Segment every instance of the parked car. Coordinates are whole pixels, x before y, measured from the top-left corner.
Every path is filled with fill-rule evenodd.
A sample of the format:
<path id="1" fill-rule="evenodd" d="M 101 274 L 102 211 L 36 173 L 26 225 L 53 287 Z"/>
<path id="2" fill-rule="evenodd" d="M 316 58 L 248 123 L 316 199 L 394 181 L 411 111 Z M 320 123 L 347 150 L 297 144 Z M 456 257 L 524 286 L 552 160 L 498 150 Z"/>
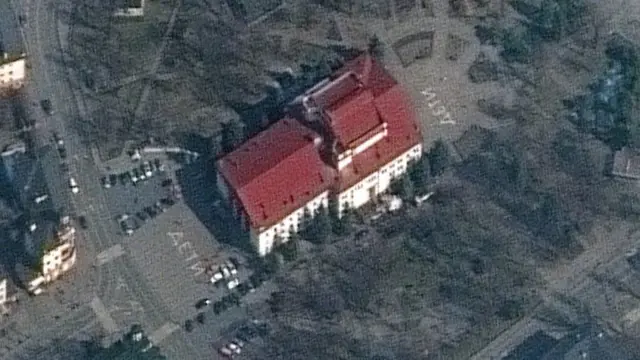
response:
<path id="1" fill-rule="evenodd" d="M 124 172 L 119 175 L 119 179 L 122 185 L 126 185 L 128 181 L 131 181 L 131 179 L 128 172 Z"/>
<path id="2" fill-rule="evenodd" d="M 173 184 L 173 180 L 170 178 L 163 180 L 161 184 L 165 187 L 170 186 Z"/>
<path id="3" fill-rule="evenodd" d="M 111 187 L 111 183 L 109 181 L 107 177 L 102 177 L 101 179 L 101 183 L 104 188 L 109 188 Z"/>
<path id="4" fill-rule="evenodd" d="M 220 269 L 225 279 L 227 279 L 231 277 L 232 275 L 230 269 L 223 265 L 223 266 L 220 267 Z"/>
<path id="5" fill-rule="evenodd" d="M 131 169 L 128 173 L 128 175 L 134 185 L 139 181 L 138 174 L 137 176 L 136 171 L 132 170 Z"/>
<path id="6" fill-rule="evenodd" d="M 121 227 L 122 231 L 128 235 L 132 235 L 133 234 L 133 230 L 126 221 L 122 221 L 124 222 L 121 222 Z"/>
<path id="7" fill-rule="evenodd" d="M 147 161 L 143 163 L 142 167 L 144 172 L 147 177 L 151 177 L 153 174 L 153 169 L 152 171 L 151 165 L 149 161 Z"/>
<path id="8" fill-rule="evenodd" d="M 73 177 L 72 176 L 69 180 L 69 185 L 73 194 L 77 194 L 79 192 L 79 188 L 77 183 Z"/>
<path id="9" fill-rule="evenodd" d="M 88 228 L 88 224 L 87 220 L 85 216 L 79 216 L 78 221 L 79 224 L 82 229 L 86 229 Z"/>
<path id="10" fill-rule="evenodd" d="M 231 280 L 227 283 L 227 286 L 229 290 L 233 290 L 235 288 L 240 284 L 240 280 L 236 278 Z"/>
<path id="11" fill-rule="evenodd" d="M 185 327 L 185 331 L 190 332 L 193 330 L 193 321 L 191 319 L 187 319 L 185 322 L 184 329 Z"/>
<path id="12" fill-rule="evenodd" d="M 140 169 L 136 168 L 132 170 L 134 171 L 134 173 L 140 181 L 146 180 L 146 176 L 145 176 L 144 172 L 141 172 Z"/>
<path id="13" fill-rule="evenodd" d="M 160 171 L 163 172 L 166 170 L 164 164 L 161 163 L 160 159 L 155 159 L 154 162 L 155 167 Z"/>
<path id="14" fill-rule="evenodd" d="M 217 284 L 225 278 L 221 272 L 217 272 L 213 274 L 210 279 L 211 283 L 215 285 Z"/>
<path id="15" fill-rule="evenodd" d="M 151 207 L 147 207 L 146 206 L 145 211 L 151 218 L 155 218 L 156 217 L 158 213 L 154 208 Z"/>
<path id="16" fill-rule="evenodd" d="M 117 175 L 113 174 L 109 175 L 109 180 L 108 180 L 111 185 L 112 186 L 113 186 L 117 185 L 117 181 L 118 179 Z"/>
<path id="17" fill-rule="evenodd" d="M 220 355 L 228 359 L 232 359 L 233 355 L 234 355 L 233 351 L 224 346 L 220 348 L 219 347 L 218 351 Z"/>
<path id="18" fill-rule="evenodd" d="M 200 310 L 201 309 L 210 305 L 211 304 L 211 300 L 207 298 L 206 298 L 199 300 L 195 305 L 196 309 Z"/>
<path id="19" fill-rule="evenodd" d="M 227 261 L 225 264 L 226 268 L 227 267 L 233 276 L 237 275 L 238 272 L 236 267 L 234 263 L 230 261 Z"/>
<path id="20" fill-rule="evenodd" d="M 51 115 L 54 113 L 51 102 L 49 99 L 45 99 L 40 102 L 40 104 L 42 109 L 47 115 Z"/>
<path id="21" fill-rule="evenodd" d="M 246 283 L 242 282 L 244 283 L 240 283 L 236 288 L 241 296 L 244 296 L 248 294 L 249 292 L 249 288 Z"/>
<path id="22" fill-rule="evenodd" d="M 242 346 L 238 345 L 242 342 L 235 342 L 233 341 L 228 344 L 227 343 L 227 348 L 228 348 L 234 352 L 236 354 L 241 354 L 242 350 Z"/>
<path id="23" fill-rule="evenodd" d="M 136 214 L 138 218 L 142 221 L 146 221 L 149 217 L 145 212 L 141 211 Z"/>

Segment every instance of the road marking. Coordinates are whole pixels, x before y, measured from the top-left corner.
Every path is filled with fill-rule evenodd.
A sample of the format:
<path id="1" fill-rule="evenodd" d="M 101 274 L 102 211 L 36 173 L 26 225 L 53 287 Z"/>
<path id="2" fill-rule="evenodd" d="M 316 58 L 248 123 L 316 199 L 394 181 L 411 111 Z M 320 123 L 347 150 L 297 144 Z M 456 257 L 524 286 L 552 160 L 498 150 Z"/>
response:
<path id="1" fill-rule="evenodd" d="M 96 256 L 97 266 L 101 266 L 123 255 L 124 254 L 124 250 L 121 244 L 116 244 L 110 248 L 100 253 Z"/>
<path id="2" fill-rule="evenodd" d="M 119 328 L 111 316 L 103 303 L 98 297 L 94 297 L 92 300 L 90 305 L 97 317 L 104 330 L 111 334 L 117 332 Z"/>
<path id="3" fill-rule="evenodd" d="M 441 125 L 449 124 L 451 125 L 455 125 L 456 121 L 452 119 L 451 115 L 444 104 L 442 104 L 440 99 L 436 99 L 437 95 L 433 88 L 427 88 L 419 92 L 425 97 L 427 102 L 427 106 L 431 109 L 433 116 L 438 118 Z"/>
<path id="4" fill-rule="evenodd" d="M 177 249 L 180 256 L 183 257 L 184 261 L 192 264 L 188 267 L 194 272 L 194 276 L 197 277 L 203 274 L 206 270 L 203 263 L 200 259 L 200 255 L 196 251 L 194 247 L 191 242 L 184 240 L 184 232 L 168 232 L 167 235 L 171 240 L 173 246 Z"/>
<path id="5" fill-rule="evenodd" d="M 180 326 L 174 323 L 168 322 L 163 325 L 148 336 L 149 341 L 156 346 L 174 332 L 180 328 Z"/>

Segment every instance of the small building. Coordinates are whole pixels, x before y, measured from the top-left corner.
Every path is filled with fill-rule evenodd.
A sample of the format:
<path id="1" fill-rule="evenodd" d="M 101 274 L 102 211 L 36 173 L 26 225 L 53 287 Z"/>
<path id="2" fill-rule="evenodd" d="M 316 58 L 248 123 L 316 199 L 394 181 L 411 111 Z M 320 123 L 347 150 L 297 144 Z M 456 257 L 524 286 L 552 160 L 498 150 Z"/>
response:
<path id="1" fill-rule="evenodd" d="M 335 206 L 339 217 L 346 209 L 356 209 L 376 199 L 388 190 L 392 182 L 406 173 L 408 165 L 422 156 L 422 136 L 409 99 L 395 79 L 367 53 L 350 62 L 328 78 L 321 81 L 291 103 L 292 115 L 287 116 L 217 161 L 217 184 L 219 191 L 228 202 L 243 229 L 247 231 L 259 255 L 264 256 L 276 246 L 278 241 L 286 242 L 292 233 L 299 231 L 302 221 L 307 215 L 314 216 L 320 207 Z"/>
<path id="2" fill-rule="evenodd" d="M 625 147 L 615 153 L 614 156 L 612 168 L 612 174 L 619 177 L 638 180 L 640 177 L 640 151 L 627 147 Z"/>
<path id="3" fill-rule="evenodd" d="M 43 248 L 40 262 L 37 270 L 37 275 L 28 283 L 28 291 L 33 294 L 37 294 L 41 292 L 43 286 L 52 282 L 58 279 L 64 274 L 73 268 L 76 262 L 77 253 L 75 240 L 76 234 L 76 230 L 70 223 L 67 216 L 61 223 L 52 240 Z"/>
<path id="4" fill-rule="evenodd" d="M 120 0 L 117 10 L 113 13 L 115 17 L 143 17 L 144 15 L 145 0 Z"/>
<path id="5" fill-rule="evenodd" d="M 26 54 L 10 55 L 4 52 L 1 59 L 0 57 L 0 91 L 4 94 L 9 94 L 23 87 L 26 77 Z"/>

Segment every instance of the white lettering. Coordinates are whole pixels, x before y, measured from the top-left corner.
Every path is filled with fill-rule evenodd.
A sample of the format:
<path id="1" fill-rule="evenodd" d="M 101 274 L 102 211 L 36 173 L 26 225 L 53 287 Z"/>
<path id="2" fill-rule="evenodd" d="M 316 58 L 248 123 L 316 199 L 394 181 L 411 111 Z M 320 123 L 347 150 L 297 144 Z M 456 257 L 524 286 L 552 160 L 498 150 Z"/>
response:
<path id="1" fill-rule="evenodd" d="M 184 241 L 184 232 L 170 232 L 166 234 L 171 238 L 174 247 L 177 247 L 178 252 L 181 256 L 185 257 L 184 261 L 188 263 L 198 259 L 200 257 L 195 250 L 193 244 L 188 241 Z M 204 273 L 205 269 L 199 261 L 189 267 L 190 269 L 194 271 L 196 277 Z"/>
<path id="2" fill-rule="evenodd" d="M 178 246 L 178 250 L 180 254 L 184 256 L 187 252 L 188 251 L 194 252 L 192 245 L 189 241 L 187 241 L 179 245 Z"/>
<path id="3" fill-rule="evenodd" d="M 427 101 L 429 101 L 433 100 L 436 96 L 436 95 L 435 91 L 431 88 L 428 88 L 422 91 L 421 90 L 421 94 L 425 96 Z"/>
<path id="4" fill-rule="evenodd" d="M 166 234 L 172 239 L 174 247 L 175 246 L 179 246 L 179 245 L 182 241 L 184 237 L 184 233 L 182 232 L 170 232 Z"/>
<path id="5" fill-rule="evenodd" d="M 427 102 L 427 106 L 432 110 L 432 114 L 436 117 L 440 117 L 439 122 L 441 124 L 450 124 L 455 125 L 456 123 L 452 118 L 445 105 L 441 105 L 441 100 L 436 98 L 436 93 L 432 88 L 428 88 L 420 92 L 425 96 Z M 436 110 L 433 108 L 437 106 Z"/>
<path id="6" fill-rule="evenodd" d="M 200 261 L 199 261 L 195 263 L 190 267 L 194 272 L 194 276 L 198 277 L 198 276 L 202 275 L 205 271 L 205 269 Z"/>
<path id="7" fill-rule="evenodd" d="M 445 107 L 441 105 L 433 111 L 434 116 L 439 116 L 443 115 L 448 112 L 447 111 Z"/>
<path id="8" fill-rule="evenodd" d="M 186 260 L 185 258 L 185 262 L 191 262 L 193 260 L 197 259 L 199 256 L 194 250 L 191 256 L 189 256 Z"/>

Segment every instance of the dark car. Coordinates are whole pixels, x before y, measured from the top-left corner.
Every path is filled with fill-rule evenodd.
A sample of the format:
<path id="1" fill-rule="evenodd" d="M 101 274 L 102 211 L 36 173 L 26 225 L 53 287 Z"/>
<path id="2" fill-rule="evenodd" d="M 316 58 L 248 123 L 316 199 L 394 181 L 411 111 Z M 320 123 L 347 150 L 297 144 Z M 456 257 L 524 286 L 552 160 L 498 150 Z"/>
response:
<path id="1" fill-rule="evenodd" d="M 148 219 L 148 215 L 145 212 L 141 211 L 136 214 L 138 218 L 142 221 L 146 221 Z"/>
<path id="2" fill-rule="evenodd" d="M 129 175 L 126 171 L 125 173 L 122 173 L 118 176 L 120 181 L 122 185 L 126 185 L 130 180 Z"/>
<path id="3" fill-rule="evenodd" d="M 160 171 L 164 171 L 164 167 L 159 159 L 155 158 L 157 159 L 154 159 L 154 165 L 156 169 Z"/>
<path id="4" fill-rule="evenodd" d="M 61 159 L 66 159 L 67 157 L 67 153 L 65 148 L 63 147 L 59 148 L 58 147 L 58 151 Z"/>
<path id="5" fill-rule="evenodd" d="M 208 306 L 211 304 L 211 300 L 207 298 L 203 298 L 205 299 L 202 299 L 197 302 L 196 301 L 195 308 L 199 310 Z"/>
<path id="6" fill-rule="evenodd" d="M 193 325 L 193 321 L 191 319 L 187 319 L 184 325 L 185 331 L 190 332 L 192 331 L 194 326 Z"/>
<path id="7" fill-rule="evenodd" d="M 171 186 L 173 184 L 173 180 L 170 178 L 166 179 L 162 181 L 162 186 Z"/>
<path id="8" fill-rule="evenodd" d="M 88 228 L 88 224 L 87 220 L 85 216 L 79 216 L 78 221 L 79 224 L 82 229 L 86 229 Z"/>
<path id="9" fill-rule="evenodd" d="M 115 186 L 117 183 L 118 179 L 117 175 L 113 174 L 112 174 L 110 175 L 109 176 L 109 183 L 113 186 Z"/>
<path id="10" fill-rule="evenodd" d="M 151 207 L 147 207 L 144 209 L 147 214 L 152 218 L 154 218 L 158 214 L 156 210 Z"/>
<path id="11" fill-rule="evenodd" d="M 49 99 L 45 99 L 40 102 L 41 107 L 46 114 L 51 115 L 53 114 L 53 110 L 52 105 Z"/>

